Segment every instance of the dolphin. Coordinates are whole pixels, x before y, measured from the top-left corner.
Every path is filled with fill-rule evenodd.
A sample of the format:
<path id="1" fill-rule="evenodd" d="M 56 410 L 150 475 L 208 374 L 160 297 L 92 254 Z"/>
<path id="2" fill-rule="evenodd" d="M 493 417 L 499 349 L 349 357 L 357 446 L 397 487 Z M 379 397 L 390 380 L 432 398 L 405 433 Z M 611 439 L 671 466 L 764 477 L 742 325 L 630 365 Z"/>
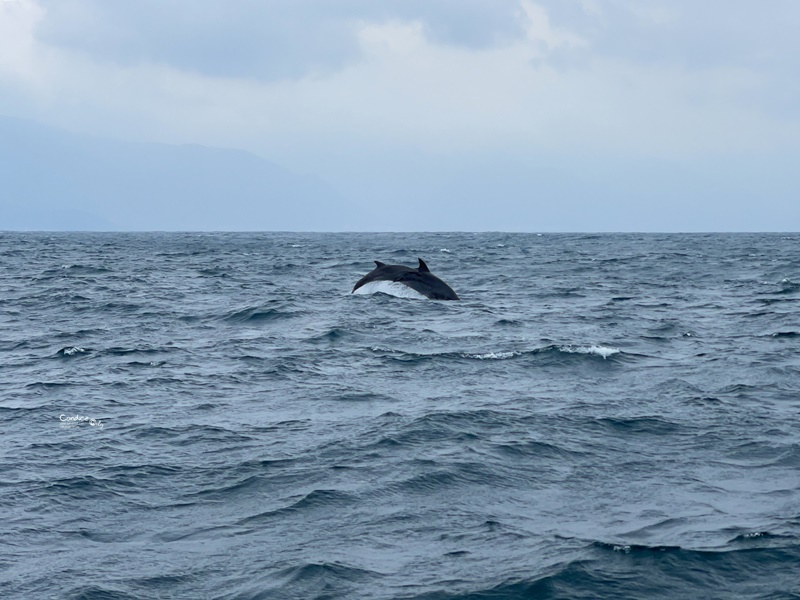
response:
<path id="1" fill-rule="evenodd" d="M 374 282 L 386 282 L 400 284 L 430 299 L 439 300 L 459 300 L 457 294 L 443 281 L 431 273 L 424 261 L 420 258 L 418 267 L 414 268 L 401 265 L 388 265 L 378 261 L 374 261 L 376 265 L 375 269 L 360 279 L 355 285 L 351 293 L 355 293 L 360 288 Z M 369 286 L 362 291 L 382 291 L 374 286 Z"/>

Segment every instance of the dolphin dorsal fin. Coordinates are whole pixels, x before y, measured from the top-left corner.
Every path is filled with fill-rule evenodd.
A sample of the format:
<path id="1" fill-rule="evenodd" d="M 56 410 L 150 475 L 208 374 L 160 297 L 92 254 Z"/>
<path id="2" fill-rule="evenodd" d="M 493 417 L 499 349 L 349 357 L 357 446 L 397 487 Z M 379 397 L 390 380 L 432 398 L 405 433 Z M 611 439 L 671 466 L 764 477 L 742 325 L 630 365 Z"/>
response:
<path id="1" fill-rule="evenodd" d="M 377 268 L 379 268 L 385 266 L 385 263 L 383 263 L 379 261 L 376 260 L 375 263 Z"/>
<path id="2" fill-rule="evenodd" d="M 418 270 L 418 271 L 423 272 L 430 272 L 428 267 L 424 261 L 420 258 L 418 258 L 419 263 Z"/>

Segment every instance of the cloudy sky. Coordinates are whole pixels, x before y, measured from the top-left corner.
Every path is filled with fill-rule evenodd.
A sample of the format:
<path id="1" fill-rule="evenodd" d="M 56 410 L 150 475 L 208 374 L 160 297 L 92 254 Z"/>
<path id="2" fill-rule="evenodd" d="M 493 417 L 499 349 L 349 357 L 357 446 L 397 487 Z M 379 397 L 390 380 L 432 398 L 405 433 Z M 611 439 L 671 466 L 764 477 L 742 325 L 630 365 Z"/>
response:
<path id="1" fill-rule="evenodd" d="M 121 140 L 199 144 L 247 150 L 299 174 L 320 178 L 364 212 L 364 221 L 353 223 L 353 229 L 623 231 L 800 230 L 797 165 L 800 161 L 800 6 L 796 0 L 521 0 L 224 0 L 0 0 L 0 115 L 25 118 L 77 132 Z"/>

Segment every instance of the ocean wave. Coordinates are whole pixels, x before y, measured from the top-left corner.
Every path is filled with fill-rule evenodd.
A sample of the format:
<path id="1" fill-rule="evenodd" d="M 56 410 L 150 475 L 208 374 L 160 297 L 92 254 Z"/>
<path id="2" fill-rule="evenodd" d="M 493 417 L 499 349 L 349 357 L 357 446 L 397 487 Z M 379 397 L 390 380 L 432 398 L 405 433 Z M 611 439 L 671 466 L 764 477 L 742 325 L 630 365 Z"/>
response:
<path id="1" fill-rule="evenodd" d="M 136 312 L 143 308 L 143 305 L 128 302 L 116 301 L 107 302 L 97 307 L 87 306 L 82 307 L 78 310 L 85 312 L 116 313 L 114 312 L 131 313 Z"/>
<path id="2" fill-rule="evenodd" d="M 151 361 L 147 362 L 139 361 L 133 361 L 125 363 L 125 366 L 136 368 L 147 368 L 160 367 L 166 365 L 166 361 Z"/>
<path id="3" fill-rule="evenodd" d="M 481 352 L 456 352 L 452 351 L 432 352 L 415 352 L 377 346 L 372 346 L 370 350 L 387 358 L 404 362 L 419 362 L 435 360 L 445 360 L 462 359 L 483 361 L 492 360 L 505 360 L 523 357 L 532 357 L 536 358 L 549 356 L 554 357 L 585 356 L 591 358 L 600 358 L 607 360 L 613 357 L 625 357 L 630 358 L 636 355 L 622 353 L 621 349 L 597 345 L 586 346 L 570 345 L 549 345 L 529 350 L 500 350 Z"/>
<path id="4" fill-rule="evenodd" d="M 524 441 L 511 441 L 503 443 L 498 443 L 491 446 L 494 451 L 505 456 L 525 458 L 535 458 L 557 460 L 573 460 L 577 457 L 586 456 L 585 452 L 577 451 L 566 448 L 557 444 L 540 441 L 528 440 Z"/>
<path id="5" fill-rule="evenodd" d="M 366 569 L 354 567 L 339 563 L 307 563 L 299 566 L 289 567 L 276 573 L 276 577 L 284 577 L 295 582 L 307 582 L 312 580 L 333 578 L 346 581 L 361 581 L 365 579 L 380 575 L 380 573 Z"/>
<path id="6" fill-rule="evenodd" d="M 57 390 L 63 388 L 80 385 L 78 383 L 67 381 L 38 381 L 30 383 L 24 385 L 25 389 L 36 391 L 42 391 Z"/>
<path id="7" fill-rule="evenodd" d="M 250 526 L 276 518 L 283 518 L 290 514 L 300 513 L 305 516 L 308 511 L 319 509 L 328 510 L 354 504 L 357 500 L 354 495 L 337 490 L 320 489 L 312 491 L 293 502 L 284 506 L 260 512 L 250 516 L 242 518 L 237 521 L 237 526 Z"/>
<path id="8" fill-rule="evenodd" d="M 658 416 L 642 416 L 640 417 L 621 418 L 605 417 L 594 419 L 594 423 L 606 428 L 627 433 L 638 433 L 658 435 L 671 435 L 683 428 L 677 423 Z"/>
<path id="9" fill-rule="evenodd" d="M 521 321 L 514 319 L 509 319 L 503 318 L 505 319 L 500 319 L 495 322 L 495 325 L 502 326 L 518 326 L 523 325 Z"/>
<path id="10" fill-rule="evenodd" d="M 127 485 L 132 486 L 138 483 L 143 483 L 148 482 L 152 479 L 165 478 L 169 479 L 177 476 L 182 472 L 182 468 L 180 467 L 163 464 L 156 464 L 142 463 L 140 464 L 118 465 L 106 467 L 100 471 L 106 480 L 112 480 L 123 485 Z"/>
<path id="11" fill-rule="evenodd" d="M 246 590 L 240 590 L 232 600 L 264 600 L 275 598 L 286 599 L 314 598 L 320 600 L 328 600 L 365 597 L 363 587 L 380 578 L 384 574 L 365 568 L 348 565 L 341 562 L 303 562 L 282 569 L 270 575 L 261 582 L 249 578 Z"/>
<path id="12" fill-rule="evenodd" d="M 61 349 L 57 351 L 55 356 L 60 357 L 75 357 L 83 355 L 90 354 L 93 350 L 75 346 L 68 346 Z"/>
<path id="13" fill-rule="evenodd" d="M 348 329 L 335 327 L 323 333 L 319 334 L 307 339 L 308 342 L 335 342 L 351 336 L 352 332 Z"/>
<path id="14" fill-rule="evenodd" d="M 143 600 L 144 596 L 130 593 L 120 590 L 119 587 L 107 583 L 105 584 L 82 584 L 76 587 L 72 587 L 69 591 L 65 591 L 64 599 L 68 600 Z"/>
<path id="15" fill-rule="evenodd" d="M 796 331 L 781 331 L 772 333 L 769 337 L 776 338 L 784 338 L 784 339 L 788 338 L 792 339 L 800 337 L 800 332 Z"/>
<path id="16" fill-rule="evenodd" d="M 526 427 L 530 421 L 529 416 L 484 409 L 479 410 L 432 412 L 406 422 L 400 415 L 394 415 L 389 424 L 381 424 L 377 431 L 377 439 L 369 447 L 388 447 L 421 446 L 432 442 L 441 444 L 445 441 L 464 443 L 479 441 L 488 437 L 492 431 L 505 429 L 509 427 Z"/>
<path id="17" fill-rule="evenodd" d="M 213 425 L 191 424 L 171 427 L 147 424 L 137 424 L 125 428 L 128 434 L 139 440 L 147 440 L 149 444 L 164 443 L 174 446 L 183 446 L 226 443 L 241 443 L 252 442 L 252 438 L 238 431 L 234 431 L 223 427 Z"/>
<path id="18" fill-rule="evenodd" d="M 144 347 L 140 348 L 132 347 L 111 347 L 98 351 L 100 354 L 108 356 L 126 356 L 136 354 L 148 355 L 175 352 L 181 352 L 185 350 L 177 346 L 165 346 L 163 347 Z"/>
<path id="19" fill-rule="evenodd" d="M 382 501 L 394 497 L 425 496 L 472 489 L 477 485 L 490 486 L 494 489 L 509 488 L 514 480 L 506 467 L 500 468 L 496 466 L 475 461 L 451 462 L 445 463 L 438 461 L 418 459 L 412 466 L 421 472 L 415 473 L 392 481 L 375 484 L 368 490 L 360 492 L 359 501 L 368 503 Z"/>
<path id="20" fill-rule="evenodd" d="M 794 293 L 800 291 L 800 283 L 795 282 L 787 278 L 783 278 L 779 283 L 780 289 L 777 293 L 788 294 Z"/>
<path id="21" fill-rule="evenodd" d="M 662 552 L 675 552 L 683 549 L 677 545 L 653 545 L 637 544 L 615 543 L 602 542 L 598 541 L 593 543 L 594 547 L 604 550 L 609 550 L 613 552 L 620 552 L 626 554 Z"/>
<path id="22" fill-rule="evenodd" d="M 595 355 L 606 359 L 621 352 L 618 348 L 609 347 L 597 345 L 585 346 L 579 346 L 570 345 L 566 346 L 562 346 L 558 347 L 559 352 Z"/>
<path id="23" fill-rule="evenodd" d="M 754 531 L 746 531 L 741 533 L 730 539 L 728 543 L 741 545 L 752 546 L 778 545 L 800 541 L 792 536 L 786 535 L 774 534 L 768 531 L 760 530 Z"/>
<path id="24" fill-rule="evenodd" d="M 215 278 L 227 278 L 231 276 L 231 269 L 227 267 L 211 267 L 198 270 L 197 272 L 200 276 L 204 277 Z"/>
<path id="25" fill-rule="evenodd" d="M 224 321 L 235 323 L 241 323 L 254 324 L 265 323 L 285 319 L 289 319 L 298 316 L 297 311 L 287 310 L 284 307 L 276 308 L 272 306 L 253 306 L 229 312 L 221 317 Z"/>
<path id="26" fill-rule="evenodd" d="M 381 401 L 383 402 L 393 400 L 390 396 L 373 392 L 359 392 L 349 392 L 341 393 L 331 398 L 333 401 L 340 402 L 372 402 Z"/>
<path id="27" fill-rule="evenodd" d="M 66 265 L 66 264 L 61 267 L 63 273 L 70 276 L 80 276 L 104 274 L 113 272 L 112 269 L 105 267 L 99 267 L 87 265 L 76 264 Z"/>
<path id="28" fill-rule="evenodd" d="M 118 498 L 126 498 L 130 485 L 91 475 L 80 475 L 82 476 L 69 477 L 51 480 L 42 491 L 49 497 L 58 497 L 66 501 L 82 501 L 87 499 Z"/>
<path id="29" fill-rule="evenodd" d="M 256 493 L 268 485 L 261 476 L 251 475 L 228 483 L 216 482 L 214 486 L 193 492 L 184 494 L 182 497 L 186 499 L 216 499 L 222 501 L 232 497 L 244 495 L 250 493 Z"/>
<path id="30" fill-rule="evenodd" d="M 800 298 L 758 298 L 754 301 L 761 304 L 769 306 L 776 304 L 794 304 L 800 302 Z"/>
<path id="31" fill-rule="evenodd" d="M 462 353 L 461 357 L 480 360 L 502 360 L 512 358 L 521 354 L 520 352 L 509 351 L 507 352 L 491 352 L 479 354 Z"/>
<path id="32" fill-rule="evenodd" d="M 583 556 L 548 566 L 533 567 L 540 573 L 533 575 L 520 571 L 502 581 L 481 586 L 464 582 L 442 582 L 431 586 L 438 590 L 405 597 L 411 600 L 470 600 L 494 598 L 508 600 L 579 598 L 597 600 L 616 600 L 620 598 L 641 598 L 662 599 L 707 597 L 712 598 L 796 598 L 800 590 L 796 576 L 796 562 L 800 554 L 797 547 L 785 550 L 763 549 L 722 551 L 718 552 L 689 550 L 676 546 L 650 546 L 595 542 Z M 769 594 L 776 589 L 786 590 L 781 594 Z"/>
<path id="33" fill-rule="evenodd" d="M 30 340 L 0 340 L 0 351 L 9 352 L 30 347 L 31 345 Z"/>

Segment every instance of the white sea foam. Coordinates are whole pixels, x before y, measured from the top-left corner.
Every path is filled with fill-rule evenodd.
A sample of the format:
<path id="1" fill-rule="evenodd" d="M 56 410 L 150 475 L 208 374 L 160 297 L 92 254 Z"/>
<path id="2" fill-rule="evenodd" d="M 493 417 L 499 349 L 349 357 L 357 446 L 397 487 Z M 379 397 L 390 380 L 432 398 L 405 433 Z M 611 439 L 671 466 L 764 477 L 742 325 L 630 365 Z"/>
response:
<path id="1" fill-rule="evenodd" d="M 86 353 L 87 351 L 86 349 L 79 347 L 67 347 L 62 350 L 64 356 L 72 356 L 76 354 Z"/>
<path id="2" fill-rule="evenodd" d="M 519 352 L 489 352 L 491 353 L 479 354 L 462 354 L 462 356 L 466 358 L 470 358 L 482 360 L 500 360 L 512 358 L 520 354 Z"/>
<path id="3" fill-rule="evenodd" d="M 372 281 L 355 290 L 354 294 L 373 294 L 378 292 L 400 298 L 421 299 L 428 299 L 424 295 L 409 287 L 399 282 L 383 281 Z"/>
<path id="4" fill-rule="evenodd" d="M 610 356 L 617 354 L 621 352 L 620 349 L 596 345 L 586 347 L 582 346 L 563 346 L 559 347 L 560 351 L 568 353 L 589 354 L 600 356 L 606 359 Z"/>
<path id="5" fill-rule="evenodd" d="M 441 250 L 440 248 L 440 252 L 447 253 L 451 253 L 451 251 L 450 250 L 446 248 L 442 248 Z"/>

